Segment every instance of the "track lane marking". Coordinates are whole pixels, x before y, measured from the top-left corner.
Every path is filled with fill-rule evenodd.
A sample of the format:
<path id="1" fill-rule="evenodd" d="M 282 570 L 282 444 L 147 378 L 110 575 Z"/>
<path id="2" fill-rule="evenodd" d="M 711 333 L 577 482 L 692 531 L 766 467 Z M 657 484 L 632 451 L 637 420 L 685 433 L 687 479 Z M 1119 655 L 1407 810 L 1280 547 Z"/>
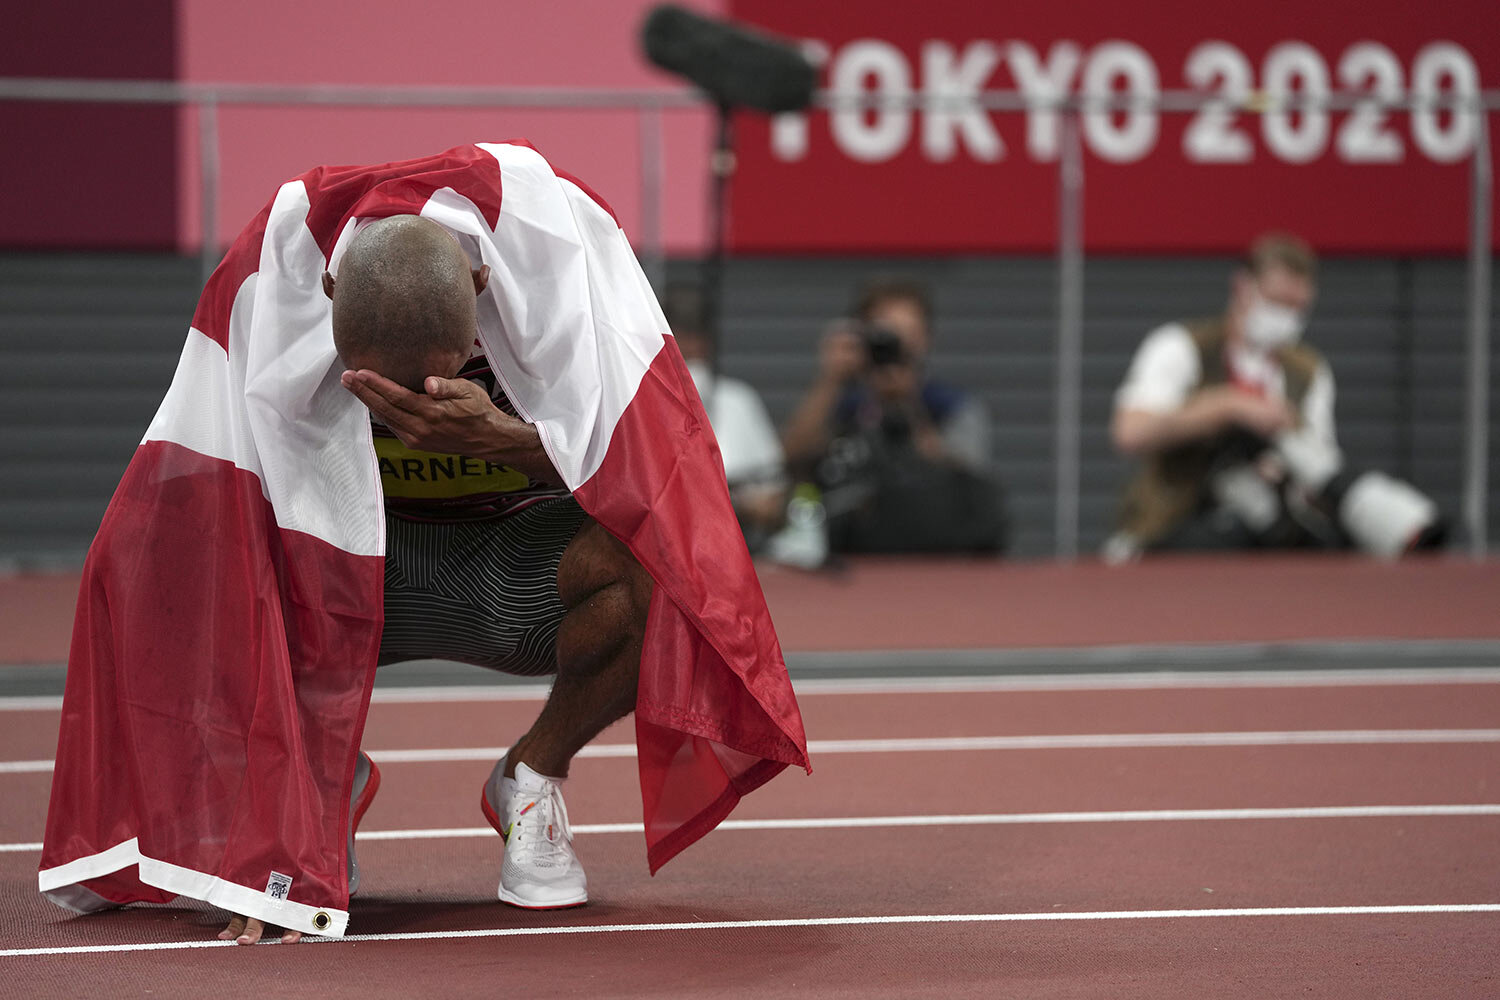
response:
<path id="1" fill-rule="evenodd" d="M 792 680 L 798 696 L 840 695 L 1141 690 L 1213 690 L 1217 689 L 1480 684 L 1500 684 L 1500 667 L 1466 666 L 1447 668 L 1370 668 L 1289 670 L 1159 671 L 896 678 L 825 678 Z M 548 694 L 549 684 L 471 684 L 398 687 L 377 687 L 372 693 L 371 704 L 404 704 L 543 701 Z M 55 711 L 61 708 L 61 696 L 0 696 L 0 711 Z"/>
<path id="2" fill-rule="evenodd" d="M 1500 804 L 1455 805 L 1244 808 L 966 814 L 731 820 L 722 821 L 715 829 L 729 831 L 769 831 L 961 826 L 1070 824 L 1360 818 L 1402 818 L 1500 816 Z M 359 841 L 460 838 L 494 836 L 493 827 L 484 827 L 419 830 L 369 831 L 355 835 Z M 632 823 L 580 824 L 572 828 L 575 834 L 643 833 L 643 823 Z"/>
<path id="3" fill-rule="evenodd" d="M 767 831 L 972 826 L 1321 819 L 1464 817 L 1500 816 L 1500 803 L 1482 804 L 1270 807 L 967 814 L 929 814 L 849 817 L 774 818 L 722 821 L 715 829 L 723 831 Z M 496 836 L 492 827 L 476 827 L 362 831 L 355 834 L 358 842 L 481 838 Z M 640 822 L 577 824 L 571 827 L 575 835 L 639 833 L 644 829 Z M 42 844 L 38 842 L 0 844 L 0 853 L 40 851 Z"/>
<path id="4" fill-rule="evenodd" d="M 1111 749 L 1333 745 L 1402 744 L 1479 744 L 1500 742 L 1500 729 L 1404 729 L 1400 730 L 1322 730 L 1040 735 L 973 737 L 924 737 L 869 739 L 813 740 L 808 743 L 809 754 L 887 753 L 1070 749 Z M 368 750 L 368 755 L 377 763 L 435 763 L 480 761 L 492 763 L 508 752 L 508 747 L 463 747 L 455 748 Z M 580 758 L 635 758 L 637 749 L 632 743 L 586 745 L 576 756 Z M 52 772 L 52 760 L 0 761 L 0 775 Z"/>
<path id="5" fill-rule="evenodd" d="M 1410 730 L 1335 730 L 1096 734 L 812 740 L 808 742 L 809 754 L 889 753 L 1016 750 L 1170 748 L 1304 745 L 1500 743 L 1500 729 L 1414 729 Z M 507 752 L 505 747 L 481 747 L 368 751 L 377 763 L 400 763 L 494 761 Z M 634 744 L 596 744 L 584 747 L 577 757 L 608 758 L 635 757 Z"/>
<path id="6" fill-rule="evenodd" d="M 958 914 L 917 914 L 649 923 L 634 923 L 491 928 L 444 931 L 355 934 L 339 938 L 304 937 L 305 944 L 364 943 L 395 941 L 422 941 L 505 937 L 795 928 L 928 924 L 1037 923 L 1054 922 L 1269 917 L 1366 916 L 1500 913 L 1500 903 L 1270 907 L 1247 908 Z M 181 950 L 239 946 L 234 941 L 204 940 L 6 949 L 0 950 L 0 958 Z"/>

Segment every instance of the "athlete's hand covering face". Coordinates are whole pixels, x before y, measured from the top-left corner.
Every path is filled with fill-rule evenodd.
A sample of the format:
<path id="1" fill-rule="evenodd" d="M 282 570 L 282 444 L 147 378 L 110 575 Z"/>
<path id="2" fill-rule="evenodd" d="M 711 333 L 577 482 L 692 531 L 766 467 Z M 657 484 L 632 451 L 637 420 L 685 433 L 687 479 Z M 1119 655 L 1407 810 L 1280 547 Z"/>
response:
<path id="1" fill-rule="evenodd" d="M 482 388 L 468 380 L 430 376 L 424 381 L 425 394 L 413 392 L 371 370 L 344 371 L 341 383 L 367 406 L 407 447 L 423 451 L 466 456 L 510 465 L 537 481 L 557 483 L 563 482 L 542 447 L 535 427 L 498 409 Z"/>
<path id="2" fill-rule="evenodd" d="M 493 450 L 497 421 L 511 419 L 496 407 L 481 387 L 466 379 L 446 379 L 431 375 L 424 381 L 425 394 L 412 392 L 372 370 L 344 371 L 341 383 L 365 404 L 407 447 L 425 451 L 480 457 Z"/>

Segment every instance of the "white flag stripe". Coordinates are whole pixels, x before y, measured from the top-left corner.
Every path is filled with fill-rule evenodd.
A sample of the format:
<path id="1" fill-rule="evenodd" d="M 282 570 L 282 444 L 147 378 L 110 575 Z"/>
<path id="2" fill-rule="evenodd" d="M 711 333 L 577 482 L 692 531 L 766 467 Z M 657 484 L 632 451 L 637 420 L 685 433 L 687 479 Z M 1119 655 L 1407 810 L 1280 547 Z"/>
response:
<path id="1" fill-rule="evenodd" d="M 475 214 L 453 211 L 448 192 L 438 192 L 424 209 L 423 216 L 475 237 L 483 262 L 491 267 L 490 287 L 479 302 L 479 336 L 506 392 L 520 415 L 536 424 L 556 468 L 573 490 L 591 478 L 603 461 L 614 430 L 663 343 L 666 327 L 654 295 L 641 286 L 639 266 L 626 238 L 612 218 L 573 183 L 559 178 L 537 151 L 520 145 L 479 143 L 498 163 L 504 200 L 497 227 L 492 233 L 476 232 Z"/>
<path id="2" fill-rule="evenodd" d="M 260 461 L 243 407 L 226 407 L 223 401 L 243 397 L 243 359 L 234 367 L 226 350 L 196 328 L 190 328 L 173 380 L 142 441 L 169 441 L 204 455 L 229 462 L 263 480 Z M 236 305 L 244 298 L 253 298 L 256 275 L 251 275 L 237 292 Z"/>
<path id="3" fill-rule="evenodd" d="M 256 476 L 281 528 L 308 533 L 354 555 L 384 554 L 384 514 L 367 409 L 339 383 L 342 366 L 333 347 L 330 304 L 321 287 L 324 257 L 306 224 L 310 204 L 304 183 L 296 179 L 280 186 L 268 217 L 258 270 L 237 289 L 229 316 L 227 350 L 200 331 L 191 328 L 173 382 L 143 440 L 176 443 L 195 452 L 228 462 Z"/>
<path id="4" fill-rule="evenodd" d="M 327 945 L 340 942 L 371 943 L 390 941 L 441 940 L 570 935 L 764 929 L 810 927 L 848 927 L 929 924 L 1033 923 L 1127 920 L 1223 919 L 1265 917 L 1346 917 L 1500 913 L 1500 904 L 1492 903 L 1248 907 L 1244 908 L 1111 911 L 1064 911 L 968 914 L 907 914 L 658 923 L 586 924 L 532 927 L 481 928 L 443 931 L 421 931 L 346 935 L 342 938 L 308 937 L 301 943 Z M 233 941 L 195 939 L 186 941 L 145 942 L 122 944 L 0 949 L 0 958 L 36 956 L 168 951 L 239 946 Z"/>
<path id="5" fill-rule="evenodd" d="M 264 485 L 281 527 L 304 532 L 354 554 L 376 556 L 385 554 L 384 508 L 368 410 L 339 382 L 343 368 L 333 344 L 331 304 L 322 287 L 325 256 L 306 223 L 311 203 L 303 181 L 291 181 L 279 189 L 266 225 L 253 301 L 235 300 L 236 313 L 247 307 L 253 330 L 245 331 L 232 313 L 229 353 L 245 352 L 245 406 L 263 467 Z"/>

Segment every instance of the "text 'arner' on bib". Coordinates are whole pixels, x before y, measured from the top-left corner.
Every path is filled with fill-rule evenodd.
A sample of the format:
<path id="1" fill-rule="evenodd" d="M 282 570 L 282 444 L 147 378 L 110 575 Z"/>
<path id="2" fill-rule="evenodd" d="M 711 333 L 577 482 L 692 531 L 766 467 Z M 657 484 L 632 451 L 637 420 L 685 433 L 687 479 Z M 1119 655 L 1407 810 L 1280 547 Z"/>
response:
<path id="1" fill-rule="evenodd" d="M 375 437 L 374 443 L 384 492 L 387 497 L 434 499 L 489 493 L 507 493 L 527 488 L 531 482 L 526 475 L 508 466 L 470 457 L 408 449 L 398 438 Z"/>

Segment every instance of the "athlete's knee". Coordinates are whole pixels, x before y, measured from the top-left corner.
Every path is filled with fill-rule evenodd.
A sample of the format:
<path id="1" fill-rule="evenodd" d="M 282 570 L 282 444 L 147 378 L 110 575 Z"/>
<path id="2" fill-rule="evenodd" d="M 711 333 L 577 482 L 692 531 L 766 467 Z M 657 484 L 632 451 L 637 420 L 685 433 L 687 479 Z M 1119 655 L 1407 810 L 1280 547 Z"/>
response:
<path id="1" fill-rule="evenodd" d="M 602 647 L 613 647 L 644 634 L 644 616 L 639 614 L 628 583 L 622 580 L 614 580 L 588 593 L 569 611 L 564 621 L 564 634 L 575 642 L 591 642 Z"/>
<path id="2" fill-rule="evenodd" d="M 608 622 L 630 631 L 643 630 L 651 594 L 651 579 L 627 548 L 591 520 L 585 523 L 565 552 L 558 568 L 558 592 L 563 605 L 572 612 L 581 611 L 601 624 Z"/>

